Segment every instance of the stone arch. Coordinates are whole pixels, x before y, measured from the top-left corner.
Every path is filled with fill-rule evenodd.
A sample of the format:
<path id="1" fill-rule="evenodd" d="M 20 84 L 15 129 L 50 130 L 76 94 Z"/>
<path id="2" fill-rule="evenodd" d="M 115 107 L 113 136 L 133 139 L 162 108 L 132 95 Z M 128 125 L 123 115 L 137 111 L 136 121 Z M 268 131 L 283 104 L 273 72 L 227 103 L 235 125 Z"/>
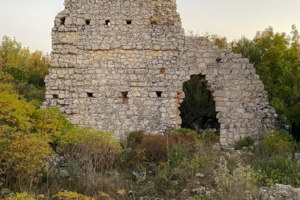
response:
<path id="1" fill-rule="evenodd" d="M 200 74 L 206 77 L 206 80 L 214 97 L 216 105 L 217 118 L 220 124 L 221 145 L 232 145 L 238 140 L 246 136 L 249 136 L 256 139 L 264 129 L 273 127 L 273 121 L 276 116 L 274 108 L 270 107 L 267 102 L 267 96 L 262 82 L 260 81 L 253 65 L 249 63 L 248 59 L 243 59 L 239 54 L 234 54 L 229 50 L 218 49 L 218 47 L 200 37 L 186 37 L 187 57 L 187 67 L 190 76 Z"/>
<path id="2" fill-rule="evenodd" d="M 185 83 L 189 83 L 188 82 L 193 80 L 196 81 L 200 81 L 201 85 L 202 85 L 201 90 L 209 93 L 208 96 L 204 96 L 210 98 L 210 100 L 208 99 L 204 99 L 210 101 L 208 102 L 213 104 L 209 106 L 213 106 L 215 112 L 215 100 L 213 94 L 210 89 L 210 85 L 207 80 L 205 75 L 199 74 L 194 74 L 189 76 L 191 77 L 186 81 L 183 83 L 183 87 L 185 87 Z M 180 108 L 182 107 L 184 102 L 187 95 L 185 92 L 185 88 L 183 88 L 183 90 L 178 93 L 178 98 L 176 108 L 178 108 L 177 114 L 178 112 L 178 117 L 182 119 L 182 125 L 181 125 L 182 127 L 184 123 L 184 119 L 182 117 L 182 111 L 184 111 Z M 213 122 L 215 126 L 212 128 L 215 128 L 220 129 L 217 116 L 213 113 L 214 117 L 210 118 L 211 119 L 215 117 L 217 119 L 217 123 L 218 125 L 216 126 L 215 122 Z M 196 128 L 194 123 L 193 127 L 196 130 L 201 127 Z M 213 108 L 211 107 L 209 108 L 203 108 L 206 110 Z M 196 84 L 199 84 L 199 82 L 196 82 Z M 197 110 L 199 110 L 199 107 L 197 107 Z M 191 91 L 194 92 L 195 92 L 195 90 Z M 191 111 L 190 109 L 187 110 Z M 202 83 L 204 82 L 205 84 Z M 205 88 L 202 87 L 204 86 Z M 202 103 L 204 102 L 199 102 Z M 190 123 L 189 126 L 191 125 Z M 192 127 L 187 127 L 190 128 Z"/>

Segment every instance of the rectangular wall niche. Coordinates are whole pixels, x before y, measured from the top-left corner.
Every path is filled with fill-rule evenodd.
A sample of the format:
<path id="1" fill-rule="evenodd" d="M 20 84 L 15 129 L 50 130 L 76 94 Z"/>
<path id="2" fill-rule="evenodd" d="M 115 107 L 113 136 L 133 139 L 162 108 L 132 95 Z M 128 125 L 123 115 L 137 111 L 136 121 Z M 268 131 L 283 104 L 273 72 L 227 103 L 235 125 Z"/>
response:
<path id="1" fill-rule="evenodd" d="M 127 25 L 131 25 L 132 24 L 132 20 L 126 20 Z"/>
<path id="2" fill-rule="evenodd" d="M 95 94 L 92 93 L 87 93 L 87 97 L 91 97 L 89 98 L 94 97 L 93 95 Z"/>
<path id="3" fill-rule="evenodd" d="M 128 103 L 128 98 L 129 100 L 128 96 L 128 92 L 122 92 L 122 104 L 123 104 L 127 105 Z"/>
<path id="4" fill-rule="evenodd" d="M 162 92 L 161 91 L 157 91 L 156 93 L 158 98 L 159 96 L 159 98 L 162 97 Z"/>
<path id="5" fill-rule="evenodd" d="M 160 75 L 165 75 L 166 71 L 166 69 L 165 68 L 161 68 L 160 71 Z"/>
<path id="6" fill-rule="evenodd" d="M 108 26 L 110 26 L 110 20 L 105 20 L 105 24 Z"/>
<path id="7" fill-rule="evenodd" d="M 65 25 L 66 18 L 64 17 L 60 19 L 60 21 L 61 25 Z"/>
<path id="8" fill-rule="evenodd" d="M 86 21 L 86 25 L 90 25 L 91 20 L 89 19 L 87 20 Z"/>
<path id="9" fill-rule="evenodd" d="M 59 97 L 56 93 L 54 96 L 53 94 L 53 99 L 58 99 Z"/>

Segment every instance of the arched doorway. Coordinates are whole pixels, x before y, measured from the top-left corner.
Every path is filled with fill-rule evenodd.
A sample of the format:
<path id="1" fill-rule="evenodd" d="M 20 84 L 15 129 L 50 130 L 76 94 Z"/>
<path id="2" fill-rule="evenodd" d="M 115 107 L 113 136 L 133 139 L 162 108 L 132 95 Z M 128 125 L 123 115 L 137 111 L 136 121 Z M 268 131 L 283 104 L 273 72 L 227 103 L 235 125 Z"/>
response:
<path id="1" fill-rule="evenodd" d="M 181 120 L 182 118 L 182 123 L 181 128 L 188 128 L 194 130 L 198 132 L 202 129 L 213 129 L 220 130 L 220 125 L 218 122 L 216 108 L 214 99 L 212 93 L 209 89 L 204 75 L 199 75 L 192 75 L 190 79 L 183 84 L 183 92 L 185 93 L 185 97 L 179 108 L 180 114 Z"/>

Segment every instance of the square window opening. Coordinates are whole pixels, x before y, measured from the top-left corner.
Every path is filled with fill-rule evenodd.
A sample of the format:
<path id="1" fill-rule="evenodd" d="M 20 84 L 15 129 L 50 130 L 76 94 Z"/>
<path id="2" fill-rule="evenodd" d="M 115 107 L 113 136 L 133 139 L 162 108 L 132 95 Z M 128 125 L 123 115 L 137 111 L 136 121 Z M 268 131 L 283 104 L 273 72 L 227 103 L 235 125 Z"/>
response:
<path id="1" fill-rule="evenodd" d="M 89 19 L 87 20 L 86 21 L 86 25 L 90 25 L 91 20 Z"/>
<path id="2" fill-rule="evenodd" d="M 122 92 L 122 104 L 123 104 L 127 105 L 128 103 L 128 98 L 129 100 L 128 96 L 128 92 Z"/>
<path id="3" fill-rule="evenodd" d="M 61 18 L 60 21 L 61 25 L 65 25 L 66 18 L 64 17 L 65 18 Z"/>
<path id="4" fill-rule="evenodd" d="M 165 68 L 161 68 L 160 71 L 160 75 L 165 75 L 166 71 L 166 69 Z"/>
<path id="5" fill-rule="evenodd" d="M 94 97 L 93 95 L 95 94 L 92 93 L 87 93 L 87 97 L 91 97 L 89 98 Z"/>
<path id="6" fill-rule="evenodd" d="M 110 26 L 110 20 L 105 20 L 105 24 L 108 26 Z"/>
<path id="7" fill-rule="evenodd" d="M 59 97 L 56 93 L 54 96 L 53 94 L 53 99 L 58 99 Z"/>
<path id="8" fill-rule="evenodd" d="M 157 97 L 162 97 L 162 92 L 161 91 L 157 91 L 157 93 L 156 91 Z"/>
<path id="9" fill-rule="evenodd" d="M 132 20 L 126 20 L 127 25 L 131 25 L 132 24 Z"/>

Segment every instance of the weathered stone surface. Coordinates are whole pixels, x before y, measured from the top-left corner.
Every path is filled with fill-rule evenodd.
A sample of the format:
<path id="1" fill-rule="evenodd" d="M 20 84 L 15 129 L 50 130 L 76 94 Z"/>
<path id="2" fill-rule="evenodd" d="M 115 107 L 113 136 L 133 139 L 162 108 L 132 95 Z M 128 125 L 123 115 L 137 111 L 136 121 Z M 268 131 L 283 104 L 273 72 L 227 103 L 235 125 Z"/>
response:
<path id="1" fill-rule="evenodd" d="M 300 188 L 295 188 L 291 187 L 293 186 L 287 185 L 276 184 L 276 186 L 266 190 L 263 190 L 261 194 L 261 198 L 259 199 L 266 200 L 299 200 L 300 198 Z"/>
<path id="2" fill-rule="evenodd" d="M 256 74 L 253 65 L 239 55 L 235 55 L 228 50 L 220 50 L 213 44 L 200 37 L 185 37 L 180 17 L 176 10 L 176 0 L 65 0 L 65 10 L 57 15 L 52 33 L 52 65 L 49 76 L 45 79 L 47 91 L 44 106 L 55 106 L 68 115 L 69 120 L 74 124 L 81 126 L 92 126 L 99 130 L 112 130 L 116 138 L 124 137 L 129 131 L 142 130 L 149 132 L 165 133 L 181 126 L 179 106 L 184 101 L 183 84 L 193 75 L 200 75 L 207 83 L 208 87 L 212 92 L 216 102 L 217 117 L 221 126 L 221 145 L 230 145 L 242 137 L 249 136 L 256 138 L 264 129 L 272 127 L 276 111 L 266 103 L 267 98 L 262 83 Z"/>

